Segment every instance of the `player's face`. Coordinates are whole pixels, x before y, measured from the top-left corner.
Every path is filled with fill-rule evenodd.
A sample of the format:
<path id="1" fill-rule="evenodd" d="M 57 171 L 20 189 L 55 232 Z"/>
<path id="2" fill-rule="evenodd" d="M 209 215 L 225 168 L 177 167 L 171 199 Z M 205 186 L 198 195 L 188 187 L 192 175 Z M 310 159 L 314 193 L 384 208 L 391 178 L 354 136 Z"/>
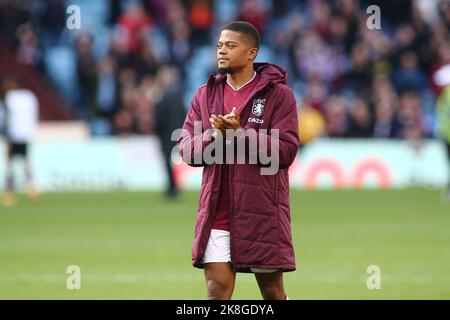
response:
<path id="1" fill-rule="evenodd" d="M 236 70 L 244 68 L 247 64 L 252 63 L 257 53 L 257 49 L 252 47 L 250 41 L 245 36 L 238 32 L 227 30 L 223 30 L 220 35 L 217 45 L 217 61 L 219 70 L 226 71 L 226 73 L 231 73 Z"/>

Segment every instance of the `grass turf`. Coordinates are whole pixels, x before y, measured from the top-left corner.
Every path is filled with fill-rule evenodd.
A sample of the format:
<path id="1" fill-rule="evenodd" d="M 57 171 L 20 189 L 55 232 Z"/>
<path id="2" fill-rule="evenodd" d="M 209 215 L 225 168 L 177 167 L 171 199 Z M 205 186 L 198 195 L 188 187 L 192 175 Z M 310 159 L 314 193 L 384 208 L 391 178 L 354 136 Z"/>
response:
<path id="1" fill-rule="evenodd" d="M 190 254 L 198 192 L 188 192 L 175 202 L 169 203 L 158 193 L 122 193 L 44 194 L 36 205 L 22 198 L 16 206 L 8 209 L 0 207 L 0 299 L 205 299 L 205 288 L 202 271 L 191 267 Z M 285 287 L 291 299 L 450 299 L 450 205 L 440 202 L 440 190 L 411 189 L 392 191 L 292 191 L 292 224 L 298 271 L 285 274 Z M 261 299 L 253 274 L 238 274 L 233 299 Z M 66 270 L 69 265 L 78 265 L 81 269 L 81 290 L 68 290 L 66 286 Z M 381 269 L 381 290 L 369 290 L 365 284 L 368 276 L 366 272 L 368 265 L 378 265 Z"/>

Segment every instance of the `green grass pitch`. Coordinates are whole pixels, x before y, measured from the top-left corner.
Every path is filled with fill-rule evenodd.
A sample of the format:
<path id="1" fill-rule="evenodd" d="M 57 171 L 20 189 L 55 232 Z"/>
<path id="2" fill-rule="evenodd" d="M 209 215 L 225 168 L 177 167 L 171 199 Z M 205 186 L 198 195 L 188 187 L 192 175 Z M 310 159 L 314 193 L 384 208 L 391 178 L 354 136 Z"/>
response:
<path id="1" fill-rule="evenodd" d="M 37 204 L 30 203 L 23 197 L 14 208 L 0 208 L 0 299 L 204 299 L 206 294 L 202 271 L 192 267 L 190 259 L 198 192 L 185 193 L 177 202 L 169 203 L 158 193 L 118 193 L 103 193 L 47 194 L 42 196 Z M 292 191 L 292 224 L 298 271 L 285 274 L 285 287 L 291 299 L 450 299 L 450 204 L 441 203 L 440 190 L 418 189 L 393 191 Z M 261 299 L 253 274 L 238 274 L 233 299 Z M 69 265 L 78 265 L 81 269 L 81 290 L 68 290 L 66 286 L 66 270 Z M 381 270 L 381 289 L 369 290 L 366 285 L 367 269 L 371 265 L 378 265 Z"/>

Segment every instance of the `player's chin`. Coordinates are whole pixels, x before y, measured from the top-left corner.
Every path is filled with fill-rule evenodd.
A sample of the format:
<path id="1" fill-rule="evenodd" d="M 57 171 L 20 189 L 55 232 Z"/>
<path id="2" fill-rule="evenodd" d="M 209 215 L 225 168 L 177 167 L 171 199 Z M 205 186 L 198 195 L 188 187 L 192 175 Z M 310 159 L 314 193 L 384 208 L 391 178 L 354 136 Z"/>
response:
<path id="1" fill-rule="evenodd" d="M 223 61 L 218 61 L 218 67 L 219 69 L 223 68 L 224 69 L 229 67 L 229 61 L 225 60 L 221 60 Z"/>
<path id="2" fill-rule="evenodd" d="M 218 67 L 218 73 L 221 74 L 227 74 L 232 72 L 232 68 L 227 64 L 228 65 L 219 64 Z"/>

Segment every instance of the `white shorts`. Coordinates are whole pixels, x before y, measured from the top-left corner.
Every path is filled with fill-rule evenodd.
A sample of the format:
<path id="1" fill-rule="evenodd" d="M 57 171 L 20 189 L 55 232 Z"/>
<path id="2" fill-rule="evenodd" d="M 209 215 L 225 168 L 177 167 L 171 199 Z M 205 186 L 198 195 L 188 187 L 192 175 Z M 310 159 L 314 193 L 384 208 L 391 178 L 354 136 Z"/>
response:
<path id="1" fill-rule="evenodd" d="M 230 232 L 228 231 L 216 229 L 212 229 L 211 232 L 202 262 L 203 264 L 207 263 L 220 262 L 231 262 L 230 247 Z M 278 269 L 268 269 L 250 268 L 250 271 L 254 273 L 270 273 L 278 271 Z"/>

